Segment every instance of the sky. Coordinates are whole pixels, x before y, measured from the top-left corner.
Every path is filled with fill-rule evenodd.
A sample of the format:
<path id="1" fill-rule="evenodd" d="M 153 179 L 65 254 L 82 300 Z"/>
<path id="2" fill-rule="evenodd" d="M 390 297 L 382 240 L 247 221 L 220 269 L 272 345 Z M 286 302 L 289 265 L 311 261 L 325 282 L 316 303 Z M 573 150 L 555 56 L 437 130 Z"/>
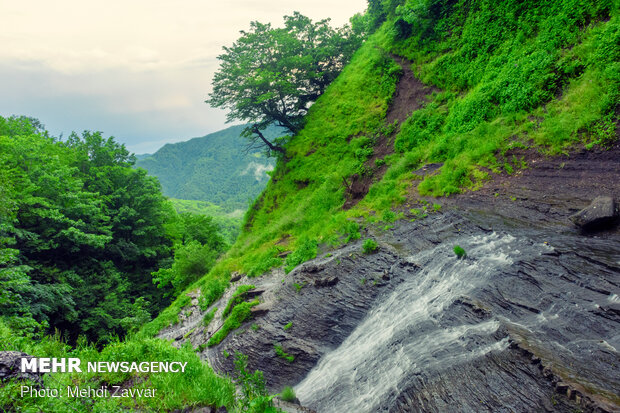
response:
<path id="1" fill-rule="evenodd" d="M 353 15 L 366 9 L 367 0 L 223 0 L 219 1 L 209 0 L 24 0 L 18 1 L 0 0 L 0 116 L 23 115 L 38 118 L 54 136 L 66 136 L 73 131 L 102 131 L 107 136 L 112 135 L 134 153 L 152 153 L 165 144 L 204 135 L 227 127 L 224 110 L 210 108 L 204 101 L 211 90 L 211 80 L 219 65 L 217 58 L 224 46 L 230 46 L 253 20 L 278 26 L 283 24 L 283 16 L 298 11 L 314 20 L 331 17 L 332 25 L 341 26 Z"/>

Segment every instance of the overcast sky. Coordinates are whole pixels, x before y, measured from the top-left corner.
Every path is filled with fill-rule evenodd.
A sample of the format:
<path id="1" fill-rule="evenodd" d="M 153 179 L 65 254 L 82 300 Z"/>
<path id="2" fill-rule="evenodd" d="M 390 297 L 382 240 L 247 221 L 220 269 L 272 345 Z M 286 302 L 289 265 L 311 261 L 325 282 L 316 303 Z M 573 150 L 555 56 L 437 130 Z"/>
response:
<path id="1" fill-rule="evenodd" d="M 105 0 L 27 0 L 15 1 L 1 0 L 0 8 L 0 116 L 26 115 L 38 118 L 54 136 L 67 135 L 72 131 L 98 130 L 115 137 L 135 153 L 152 153 L 165 143 L 185 140 L 226 128 L 224 111 L 210 108 L 204 101 L 211 90 L 211 79 L 218 66 L 217 55 L 239 37 L 239 30 L 248 30 L 250 21 L 271 22 L 277 26 L 282 25 L 282 16 L 299 11 L 315 20 L 330 17 L 333 25 L 342 26 L 352 15 L 365 9 L 367 0 L 219 0 Z"/>

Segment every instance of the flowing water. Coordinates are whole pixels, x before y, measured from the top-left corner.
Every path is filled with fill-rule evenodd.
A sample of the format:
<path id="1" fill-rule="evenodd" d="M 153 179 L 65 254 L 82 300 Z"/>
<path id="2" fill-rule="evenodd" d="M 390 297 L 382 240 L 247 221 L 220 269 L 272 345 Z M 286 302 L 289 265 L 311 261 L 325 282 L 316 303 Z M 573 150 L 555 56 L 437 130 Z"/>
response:
<path id="1" fill-rule="evenodd" d="M 507 337 L 495 337 L 501 322 L 493 318 L 478 320 L 474 319 L 450 320 L 444 319 L 445 310 L 456 301 L 477 289 L 484 288 L 492 277 L 526 255 L 537 256 L 550 249 L 543 244 L 517 239 L 511 235 L 493 233 L 460 238 L 454 241 L 465 249 L 470 258 L 457 260 L 452 250 L 453 244 L 443 244 L 407 259 L 420 266 L 421 270 L 406 279 L 391 292 L 377 302 L 360 325 L 353 331 L 339 347 L 323 356 L 318 364 L 294 390 L 302 403 L 322 413 L 333 412 L 372 412 L 389 410 L 403 390 L 416 376 L 455 368 L 460 364 L 492 352 L 505 349 L 508 345 Z"/>

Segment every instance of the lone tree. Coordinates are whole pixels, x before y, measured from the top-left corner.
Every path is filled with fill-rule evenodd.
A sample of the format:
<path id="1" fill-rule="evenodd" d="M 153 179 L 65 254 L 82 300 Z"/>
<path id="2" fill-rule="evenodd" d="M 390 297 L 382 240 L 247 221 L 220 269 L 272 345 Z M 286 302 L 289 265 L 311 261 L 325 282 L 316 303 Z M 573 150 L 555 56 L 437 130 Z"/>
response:
<path id="1" fill-rule="evenodd" d="M 284 128 L 292 134 L 299 132 L 303 126 L 304 116 L 311 105 L 337 76 L 362 41 L 362 36 L 347 25 L 336 29 L 329 26 L 329 18 L 313 23 L 311 19 L 296 12 L 291 16 L 284 16 L 284 28 L 272 28 L 271 24 L 252 22 L 249 31 L 241 31 L 241 37 L 230 47 L 224 47 L 225 53 L 219 56 L 220 67 L 213 80 L 213 90 L 206 102 L 213 107 L 228 108 L 227 121 L 241 120 L 250 124 L 242 134 L 250 140 L 249 148 L 266 147 L 268 154 L 284 153 L 284 138 L 269 140 L 261 133 L 268 125 L 276 125 Z"/>

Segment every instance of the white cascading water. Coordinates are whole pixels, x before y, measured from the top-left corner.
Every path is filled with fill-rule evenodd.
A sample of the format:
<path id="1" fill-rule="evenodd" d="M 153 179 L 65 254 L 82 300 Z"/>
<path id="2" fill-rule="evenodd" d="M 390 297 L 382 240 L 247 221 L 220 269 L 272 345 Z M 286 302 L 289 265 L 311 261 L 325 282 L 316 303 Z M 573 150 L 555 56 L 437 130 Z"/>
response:
<path id="1" fill-rule="evenodd" d="M 440 371 L 495 350 L 501 350 L 508 345 L 507 340 L 498 341 L 490 337 L 499 328 L 499 322 L 493 319 L 471 324 L 442 326 L 440 318 L 442 311 L 460 297 L 481 286 L 497 271 L 512 264 L 514 259 L 520 255 L 519 242 L 512 236 L 494 233 L 484 236 L 476 236 L 454 240 L 464 248 L 471 259 L 458 260 L 452 250 L 454 244 L 443 244 L 414 256 L 409 259 L 421 266 L 420 270 L 398 285 L 395 290 L 373 308 L 362 322 L 338 348 L 323 356 L 317 365 L 295 389 L 296 393 L 302 404 L 322 413 L 337 412 L 372 412 L 385 410 L 400 393 L 399 384 L 406 382 L 406 378 L 421 372 Z M 470 345 L 474 336 L 483 338 L 484 345 Z"/>

